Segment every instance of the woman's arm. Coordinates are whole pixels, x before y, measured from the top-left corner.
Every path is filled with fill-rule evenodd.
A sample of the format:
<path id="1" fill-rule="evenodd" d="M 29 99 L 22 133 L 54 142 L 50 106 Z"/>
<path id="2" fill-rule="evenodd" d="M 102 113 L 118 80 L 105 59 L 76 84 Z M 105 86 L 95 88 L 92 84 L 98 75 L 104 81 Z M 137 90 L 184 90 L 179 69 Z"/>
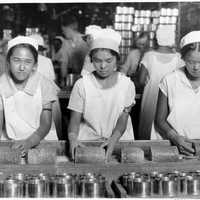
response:
<path id="1" fill-rule="evenodd" d="M 120 72 L 124 73 L 125 75 L 132 76 L 136 71 L 138 67 L 138 64 L 140 59 L 140 55 L 139 51 L 135 50 L 134 50 L 132 51 L 128 54 L 128 55 L 125 63 L 121 66 L 120 67 Z"/>
<path id="2" fill-rule="evenodd" d="M 44 105 L 40 117 L 40 124 L 37 130 L 30 136 L 27 139 L 19 141 L 16 141 L 12 148 L 16 148 L 15 149 L 19 148 L 22 152 L 23 155 L 29 149 L 39 144 L 42 139 L 47 135 L 51 127 L 52 119 L 52 103 L 47 103 L 49 104 Z"/>
<path id="3" fill-rule="evenodd" d="M 187 139 L 181 136 L 177 133 L 175 129 L 174 130 L 167 121 L 167 118 L 169 114 L 168 100 L 161 90 L 159 90 L 158 100 L 157 105 L 157 109 L 155 117 L 155 127 L 159 132 L 161 136 L 165 139 L 168 139 L 179 148 L 180 151 L 186 154 L 194 153 L 194 151 L 190 144 L 189 144 Z"/>
<path id="4" fill-rule="evenodd" d="M 75 153 L 75 151 L 74 153 L 76 147 L 79 146 L 85 146 L 79 142 L 78 139 L 78 135 L 80 127 L 80 125 L 82 117 L 82 113 L 77 112 L 75 111 L 71 111 L 70 122 L 69 121 L 68 132 L 68 137 L 70 144 L 70 153 L 72 157 L 72 159 L 74 159 Z"/>
<path id="5" fill-rule="evenodd" d="M 144 65 L 142 64 L 140 65 L 139 74 L 139 85 L 141 88 L 143 90 L 147 82 L 149 75 L 148 71 Z"/>
<path id="6" fill-rule="evenodd" d="M 0 139 L 2 137 L 4 129 L 4 111 L 2 110 L 0 110 Z"/>
<path id="7" fill-rule="evenodd" d="M 113 130 L 112 134 L 108 140 L 101 145 L 101 147 L 103 147 L 107 146 L 106 157 L 107 161 L 109 161 L 111 157 L 115 145 L 123 134 L 125 132 L 127 125 L 129 114 L 131 111 L 133 105 L 130 106 L 125 108 L 122 113 L 119 117 L 116 124 L 115 128 Z"/>
<path id="8" fill-rule="evenodd" d="M 80 124 L 82 116 L 82 113 L 77 112 L 75 111 L 71 111 L 70 115 L 70 119 L 68 129 L 68 133 L 74 135 L 77 139 L 78 135 L 79 129 L 80 128 Z"/>
<path id="9" fill-rule="evenodd" d="M 157 105 L 157 108 L 155 118 L 155 124 L 156 128 L 159 132 L 162 137 L 162 138 L 166 139 L 170 139 L 171 140 L 174 135 L 177 134 L 174 129 L 174 131 L 175 132 L 170 134 L 170 133 L 173 129 L 168 123 L 167 120 L 168 114 L 169 116 L 168 100 L 166 96 L 165 96 L 161 90 L 159 90 Z"/>

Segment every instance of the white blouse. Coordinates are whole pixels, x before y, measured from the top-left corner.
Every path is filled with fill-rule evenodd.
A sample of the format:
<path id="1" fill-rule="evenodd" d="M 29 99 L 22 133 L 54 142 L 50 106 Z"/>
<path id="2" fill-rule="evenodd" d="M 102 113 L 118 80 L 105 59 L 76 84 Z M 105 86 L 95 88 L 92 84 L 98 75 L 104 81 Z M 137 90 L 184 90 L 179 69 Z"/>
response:
<path id="1" fill-rule="evenodd" d="M 68 106 L 69 109 L 82 113 L 84 119 L 81 125 L 79 135 L 79 140 L 93 140 L 102 138 L 106 138 L 110 137 L 120 115 L 125 107 L 129 107 L 131 105 L 135 103 L 135 89 L 134 84 L 129 78 L 122 74 L 118 72 L 118 79 L 116 85 L 111 88 L 107 89 L 101 89 L 98 84 L 94 75 L 91 73 L 78 80 L 74 86 L 70 98 Z M 129 116 L 127 128 L 121 139 L 128 140 L 134 139 L 132 124 Z"/>
<path id="2" fill-rule="evenodd" d="M 169 115 L 167 118 L 168 123 L 181 135 L 185 136 L 192 139 L 199 139 L 200 137 L 200 87 L 194 90 L 191 85 L 185 74 L 184 69 L 185 68 L 181 68 L 179 69 L 178 69 L 174 72 L 168 75 L 161 81 L 160 86 L 159 86 L 162 92 L 166 95 L 168 99 L 169 111 Z"/>

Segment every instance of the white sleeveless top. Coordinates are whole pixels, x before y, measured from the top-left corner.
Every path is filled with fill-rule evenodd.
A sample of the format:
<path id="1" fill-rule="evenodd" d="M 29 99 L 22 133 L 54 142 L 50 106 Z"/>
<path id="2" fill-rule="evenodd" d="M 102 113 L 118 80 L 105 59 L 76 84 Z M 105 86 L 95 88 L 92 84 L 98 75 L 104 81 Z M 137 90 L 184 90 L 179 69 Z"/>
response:
<path id="1" fill-rule="evenodd" d="M 85 94 L 84 95 L 84 99 L 83 118 L 84 120 L 81 124 L 78 139 L 81 140 L 95 140 L 103 138 L 108 138 L 110 137 L 119 117 L 123 111 L 124 108 L 129 106 L 135 102 L 135 88 L 133 83 L 129 78 L 122 74 L 118 73 L 118 79 L 116 85 L 111 88 L 107 89 L 101 89 L 98 85 L 96 79 L 92 73 L 91 74 L 85 75 L 82 79 L 78 80 L 79 82 L 77 85 L 84 87 Z M 134 138 L 133 130 L 131 120 L 129 116 L 126 130 L 120 140 L 133 140 Z M 73 96 L 69 102 L 68 108 L 73 110 Z"/>

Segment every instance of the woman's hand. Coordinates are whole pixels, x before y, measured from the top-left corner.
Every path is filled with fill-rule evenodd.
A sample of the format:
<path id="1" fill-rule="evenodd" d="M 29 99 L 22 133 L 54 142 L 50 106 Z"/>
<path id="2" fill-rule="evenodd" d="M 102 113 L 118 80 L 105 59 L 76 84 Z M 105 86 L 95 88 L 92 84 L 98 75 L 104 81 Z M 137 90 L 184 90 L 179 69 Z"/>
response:
<path id="1" fill-rule="evenodd" d="M 31 143 L 30 141 L 26 139 L 27 140 L 20 140 L 14 141 L 14 143 L 11 148 L 15 150 L 19 150 L 21 153 L 21 157 L 25 156 L 30 148 L 31 148 Z"/>
<path id="2" fill-rule="evenodd" d="M 194 141 L 190 139 L 184 137 L 184 136 L 177 135 L 172 138 L 174 139 L 171 139 L 172 143 L 175 144 L 178 148 L 180 152 L 181 153 L 187 155 L 193 155 L 195 152 L 193 148 L 192 149 L 192 144 Z"/>
<path id="3" fill-rule="evenodd" d="M 101 146 L 101 148 L 103 148 L 107 147 L 106 150 L 106 162 L 108 162 L 112 159 L 111 158 L 114 148 L 115 145 L 121 136 L 121 133 L 119 131 L 115 131 L 111 137 L 109 138 L 104 142 L 103 143 Z"/>
<path id="4" fill-rule="evenodd" d="M 85 145 L 80 142 L 77 137 L 75 133 L 69 133 L 69 137 L 70 147 L 70 153 L 73 160 L 75 159 L 75 150 L 78 146 L 83 147 L 85 147 Z"/>

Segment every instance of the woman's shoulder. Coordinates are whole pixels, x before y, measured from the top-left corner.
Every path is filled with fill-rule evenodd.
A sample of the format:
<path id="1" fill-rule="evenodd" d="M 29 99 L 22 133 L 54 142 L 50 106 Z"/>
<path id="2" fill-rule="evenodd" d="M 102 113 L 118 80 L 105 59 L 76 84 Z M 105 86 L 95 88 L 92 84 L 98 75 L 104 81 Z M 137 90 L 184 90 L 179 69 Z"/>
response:
<path id="1" fill-rule="evenodd" d="M 140 50 L 138 49 L 131 49 L 129 53 L 129 55 L 136 55 L 140 54 Z"/>
<path id="2" fill-rule="evenodd" d="M 171 72 L 170 72 L 167 74 L 166 75 L 164 78 L 165 79 L 169 81 L 169 82 L 173 82 L 178 80 L 178 76 L 179 77 L 183 76 L 184 72 L 184 67 L 180 67 L 182 68 L 178 68 L 174 70 Z"/>
<path id="3" fill-rule="evenodd" d="M 116 73 L 118 73 L 119 81 L 120 82 L 122 82 L 128 84 L 134 85 L 133 81 L 129 78 L 131 77 L 127 77 L 124 73 L 118 72 Z"/>
<path id="4" fill-rule="evenodd" d="M 143 56 L 143 60 L 149 59 L 153 58 L 151 57 L 156 55 L 156 51 L 154 50 L 148 50 L 150 51 L 146 51 Z"/>

